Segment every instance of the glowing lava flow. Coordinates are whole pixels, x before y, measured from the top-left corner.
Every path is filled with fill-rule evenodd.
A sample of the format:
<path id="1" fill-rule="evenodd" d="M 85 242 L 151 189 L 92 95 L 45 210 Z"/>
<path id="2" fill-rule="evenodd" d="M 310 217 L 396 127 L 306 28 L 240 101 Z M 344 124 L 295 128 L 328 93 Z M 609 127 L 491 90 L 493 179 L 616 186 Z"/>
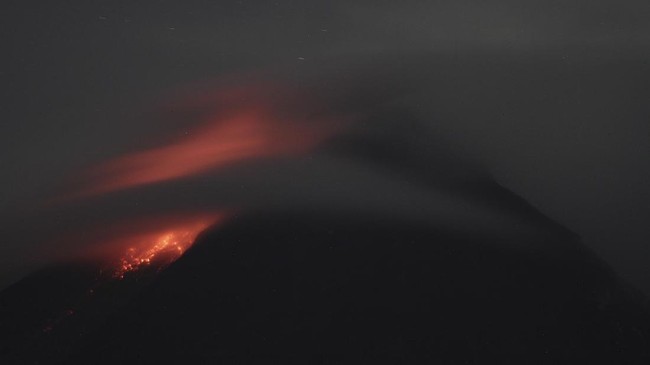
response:
<path id="1" fill-rule="evenodd" d="M 187 225 L 162 232 L 152 233 L 135 238 L 135 244 L 129 246 L 119 260 L 118 265 L 113 274 L 113 278 L 123 279 L 127 273 L 136 271 L 144 267 L 155 263 L 158 267 L 163 267 L 178 259 L 194 242 L 198 234 L 209 226 L 210 222 L 206 221 L 202 221 Z"/>

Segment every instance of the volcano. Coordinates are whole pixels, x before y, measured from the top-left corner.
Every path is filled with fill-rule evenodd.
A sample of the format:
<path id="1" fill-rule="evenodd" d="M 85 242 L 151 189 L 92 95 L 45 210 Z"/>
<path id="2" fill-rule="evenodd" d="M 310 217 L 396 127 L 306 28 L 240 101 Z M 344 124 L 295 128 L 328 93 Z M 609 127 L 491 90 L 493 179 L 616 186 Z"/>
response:
<path id="1" fill-rule="evenodd" d="M 626 284 L 611 268 L 584 245 L 578 235 L 541 212 L 501 184 L 476 163 L 456 155 L 420 119 L 385 95 L 368 96 L 365 87 L 316 108 L 302 103 L 293 113 L 295 100 L 277 96 L 263 114 L 247 114 L 251 98 L 236 98 L 242 105 L 225 102 L 235 114 L 214 114 L 211 101 L 203 131 L 98 164 L 80 188 L 52 204 L 41 218 L 52 231 L 66 233 L 49 244 L 52 249 L 69 246 L 111 251 L 113 259 L 84 257 L 35 272 L 0 292 L 0 364 L 355 364 L 378 363 L 411 364 L 650 364 L 650 311 L 645 297 Z"/>
<path id="2" fill-rule="evenodd" d="M 398 219 L 382 213 L 357 215 L 334 209 L 306 209 L 262 210 L 234 216 L 224 224 L 205 230 L 183 256 L 160 272 L 154 263 L 119 280 L 109 275 L 100 276 L 100 266 L 91 263 L 59 266 L 31 275 L 1 293 L 2 364 L 36 364 L 289 363 L 348 364 L 371 363 L 432 363 L 647 364 L 650 358 L 650 320 L 645 299 L 627 286 L 607 266 L 581 244 L 577 236 L 547 218 L 512 193 L 492 182 L 463 188 L 465 196 L 481 197 L 496 209 L 516 212 L 517 222 L 537 226 L 536 233 L 495 234 Z"/>

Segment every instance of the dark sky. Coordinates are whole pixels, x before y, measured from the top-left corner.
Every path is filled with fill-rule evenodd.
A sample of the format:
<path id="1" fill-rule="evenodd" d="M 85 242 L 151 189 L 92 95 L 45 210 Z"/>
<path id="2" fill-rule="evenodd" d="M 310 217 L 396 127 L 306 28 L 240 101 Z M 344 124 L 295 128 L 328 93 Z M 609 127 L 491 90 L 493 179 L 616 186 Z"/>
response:
<path id="1" fill-rule="evenodd" d="M 429 124 L 436 137 L 484 166 L 496 179 L 577 233 L 621 274 L 650 294 L 650 172 L 650 103 L 650 4 L 646 1 L 531 1 L 195 1 L 9 1 L 3 2 L 0 88 L 2 185 L 0 191 L 0 214 L 4 222 L 30 216 L 31 210 L 63 184 L 67 176 L 88 165 L 144 144 L 151 144 L 174 127 L 149 114 L 160 99 L 187 85 L 215 80 L 236 73 L 267 71 L 295 80 L 303 75 L 331 74 L 333 68 L 361 70 L 379 60 L 392 78 L 418 84 L 418 91 L 401 101 Z M 12 273 L 26 266 L 24 259 L 39 245 L 25 246 L 6 232 L 0 248 L 1 273 Z M 370 73 L 383 80 L 385 72 Z"/>

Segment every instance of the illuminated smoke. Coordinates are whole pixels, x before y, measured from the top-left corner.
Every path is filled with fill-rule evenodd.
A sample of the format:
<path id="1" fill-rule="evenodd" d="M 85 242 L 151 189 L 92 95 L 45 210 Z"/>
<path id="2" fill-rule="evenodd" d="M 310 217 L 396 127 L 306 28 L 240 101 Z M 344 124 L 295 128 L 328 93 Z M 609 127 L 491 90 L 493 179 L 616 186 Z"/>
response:
<path id="1" fill-rule="evenodd" d="M 300 113 L 301 101 L 296 96 L 259 96 L 259 90 L 252 88 L 249 95 L 240 89 L 229 92 L 223 91 L 218 93 L 199 96 L 192 102 L 201 104 L 181 107 L 202 109 L 204 113 L 192 128 L 179 133 L 182 137 L 156 147 L 126 154 L 96 165 L 85 171 L 81 177 L 82 181 L 78 189 L 62 199 L 87 197 L 196 175 L 248 160 L 301 154 L 310 150 L 339 131 L 344 118 L 327 118 Z M 286 111 L 288 105 L 294 106 L 295 112 Z"/>

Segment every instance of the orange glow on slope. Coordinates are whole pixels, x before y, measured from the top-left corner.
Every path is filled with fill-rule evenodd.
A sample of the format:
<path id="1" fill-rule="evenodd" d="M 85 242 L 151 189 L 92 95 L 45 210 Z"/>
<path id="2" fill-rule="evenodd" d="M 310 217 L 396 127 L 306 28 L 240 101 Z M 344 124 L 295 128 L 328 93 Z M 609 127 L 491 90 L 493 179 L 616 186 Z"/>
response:
<path id="1" fill-rule="evenodd" d="M 126 273 L 138 270 L 140 267 L 148 265 L 162 256 L 170 260 L 174 260 L 180 256 L 191 244 L 196 236 L 192 232 L 186 231 L 180 232 L 170 232 L 166 233 L 161 236 L 154 238 L 148 248 L 138 249 L 134 247 L 128 248 L 124 256 L 120 258 L 120 263 L 113 276 L 122 279 Z"/>
<path id="2" fill-rule="evenodd" d="M 122 280 L 130 273 L 134 273 L 146 267 L 150 267 L 158 272 L 180 258 L 186 250 L 190 248 L 199 234 L 225 217 L 224 213 L 204 212 L 198 212 L 190 213 L 179 214 L 124 220 L 120 222 L 115 222 L 101 229 L 90 229 L 75 238 L 78 240 L 83 237 L 103 246 L 85 254 L 94 258 L 98 255 L 111 257 L 100 270 L 93 283 L 86 288 L 85 295 L 70 303 L 71 307 L 46 320 L 40 329 L 41 333 L 51 335 L 61 324 L 65 322 L 78 311 L 83 312 L 93 304 L 93 299 L 99 291 L 106 289 L 106 285 L 116 280 Z M 141 283 L 146 282 L 152 277 L 140 277 L 136 279 Z M 65 240 L 76 239 L 72 236 L 66 236 Z M 115 255 L 116 249 L 120 254 Z M 160 227 L 167 227 L 163 231 Z"/>
<path id="3" fill-rule="evenodd" d="M 128 239 L 134 243 L 129 246 L 119 260 L 119 264 L 113 276 L 121 279 L 129 272 L 135 271 L 150 264 L 155 263 L 165 266 L 177 260 L 193 243 L 199 233 L 209 227 L 212 222 L 202 220 L 162 231 L 145 234 Z"/>
<path id="4" fill-rule="evenodd" d="M 247 92 L 240 89 L 222 91 L 215 96 L 203 95 L 193 100 L 201 105 L 182 105 L 178 107 L 182 110 L 197 108 L 205 109 L 194 126 L 182 132 L 181 137 L 159 146 L 123 155 L 95 166 L 83 173 L 81 185 L 76 191 L 64 198 L 78 198 L 92 196 L 196 175 L 235 163 L 247 160 L 299 154 L 307 152 L 340 130 L 342 125 L 340 118 L 334 120 L 318 116 L 311 116 L 303 110 L 308 103 L 300 102 L 299 98 L 282 94 L 271 96 L 272 91 L 261 92 L 254 88 Z"/>
<path id="5" fill-rule="evenodd" d="M 205 218 L 195 220 L 174 226 L 164 230 L 143 233 L 120 239 L 120 246 L 124 251 L 120 258 L 113 274 L 113 277 L 121 279 L 128 273 L 153 264 L 163 267 L 171 263 L 180 257 L 194 242 L 198 234 L 210 226 L 215 221 Z M 129 247 L 124 249 L 124 245 Z"/>

